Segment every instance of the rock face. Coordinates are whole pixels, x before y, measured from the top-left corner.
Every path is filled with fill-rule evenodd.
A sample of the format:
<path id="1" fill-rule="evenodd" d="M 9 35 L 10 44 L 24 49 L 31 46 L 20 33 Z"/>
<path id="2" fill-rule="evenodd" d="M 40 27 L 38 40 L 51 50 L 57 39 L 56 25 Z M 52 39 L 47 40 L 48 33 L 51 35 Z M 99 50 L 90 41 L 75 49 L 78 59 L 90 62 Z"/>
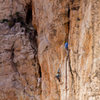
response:
<path id="1" fill-rule="evenodd" d="M 100 44 L 99 37 L 100 27 L 100 0 L 31 0 L 33 1 L 27 0 L 28 1 L 22 0 L 14 0 L 16 1 L 4 0 L 5 1 L 0 0 L 0 5 L 2 5 L 0 9 L 0 18 L 1 20 L 5 18 L 10 19 L 9 15 L 13 15 L 17 12 L 20 12 L 22 16 L 28 25 L 32 16 L 32 22 L 34 29 L 30 30 L 25 27 L 21 27 L 19 22 L 15 24 L 10 29 L 7 24 L 9 22 L 1 23 L 0 26 L 0 100 L 100 100 L 100 71 L 99 60 L 100 52 L 99 54 Z M 67 51 L 64 47 L 64 42 L 68 42 L 69 46 Z M 31 13 L 32 10 L 32 15 Z"/>
<path id="2" fill-rule="evenodd" d="M 25 28 L 24 27 L 20 27 L 20 23 L 16 23 L 11 29 L 8 27 L 8 23 L 6 22 L 4 23 L 0 23 L 0 100 L 40 100 L 41 90 L 41 82 L 39 81 L 40 79 L 39 68 L 40 70 L 39 65 L 37 57 L 37 50 L 36 37 L 33 30 L 33 33 L 29 32 L 25 32 Z"/>
<path id="3" fill-rule="evenodd" d="M 100 79 L 99 52 L 100 47 L 98 46 L 100 45 L 99 40 L 99 34 L 100 30 L 99 26 L 100 20 L 100 1 L 96 0 L 69 0 L 71 1 L 63 0 L 33 0 L 33 5 L 35 10 L 33 10 L 33 25 L 37 25 L 38 37 L 38 56 L 42 71 L 42 100 L 99 100 L 100 98 Z M 68 58 L 68 53 L 65 52 L 64 45 L 64 41 L 68 41 L 69 45 L 69 56 Z M 61 76 L 60 83 L 55 77 L 59 68 L 61 72 Z"/>
<path id="4" fill-rule="evenodd" d="M 70 29 L 70 34 L 69 38 L 70 46 L 70 51 L 71 75 L 68 71 L 68 78 L 69 78 L 67 82 L 68 84 L 68 89 L 69 87 L 67 98 L 73 100 L 99 100 L 100 98 L 100 69 L 99 62 L 100 62 L 99 58 L 100 54 L 99 52 L 100 46 L 99 41 L 100 35 L 99 37 L 100 30 L 99 26 L 100 20 L 100 1 L 96 0 L 82 0 L 80 2 L 78 1 L 72 3 L 74 4 L 71 5 L 70 20 L 71 18 Z M 73 8 L 73 7 L 80 8 L 76 10 L 74 9 Z"/>
<path id="5" fill-rule="evenodd" d="M 30 3 L 32 1 L 30 0 L 0 0 L 0 20 L 3 19 L 8 19 L 9 17 L 10 16 L 16 13 L 16 12 L 20 12 L 24 17 L 25 15 L 25 11 L 26 5 Z"/>
<path id="6" fill-rule="evenodd" d="M 29 7 L 31 1 L 29 0 L 23 1 L 25 0 L 0 0 L 0 100 L 40 100 L 41 90 L 41 72 L 38 60 L 37 53 L 37 42 L 36 37 L 37 39 L 37 34 L 34 30 L 30 23 L 32 15 L 31 14 L 31 6 Z"/>
<path id="7" fill-rule="evenodd" d="M 65 40 L 68 41 L 67 37 L 68 33 L 68 27 L 69 17 L 68 19 L 69 9 L 68 2 L 57 0 L 51 1 L 53 0 L 33 0 L 33 25 L 35 25 L 37 26 L 38 36 L 38 54 L 39 62 L 41 67 L 42 75 L 42 100 L 66 100 L 66 90 L 67 92 L 66 85 L 66 56 L 67 56 L 66 52 L 64 48 L 64 42 Z M 61 73 L 60 82 L 59 81 L 56 77 L 58 71 L 59 69 Z"/>

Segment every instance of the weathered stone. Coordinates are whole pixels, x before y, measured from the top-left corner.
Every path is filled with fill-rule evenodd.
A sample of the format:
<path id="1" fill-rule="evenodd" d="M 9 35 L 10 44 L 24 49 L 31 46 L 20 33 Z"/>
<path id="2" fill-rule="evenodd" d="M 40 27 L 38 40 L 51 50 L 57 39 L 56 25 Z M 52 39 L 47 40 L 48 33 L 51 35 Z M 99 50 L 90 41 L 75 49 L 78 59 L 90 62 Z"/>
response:
<path id="1" fill-rule="evenodd" d="M 39 60 L 42 70 L 42 100 L 93 100 L 99 100 L 100 83 L 99 72 L 100 74 L 99 61 L 99 34 L 100 9 L 100 1 L 96 0 L 70 0 L 72 1 L 62 0 L 33 0 L 33 25 L 36 26 L 38 33 L 38 56 Z M 69 57 L 68 59 L 66 58 L 68 54 L 65 53 L 64 44 L 65 39 L 69 44 Z M 61 72 L 61 82 L 58 82 L 56 78 L 55 77 L 59 68 L 60 68 Z"/>
<path id="2" fill-rule="evenodd" d="M 37 45 L 33 45 L 34 47 L 33 49 L 31 44 L 29 36 L 30 33 L 25 33 L 25 31 L 22 32 L 22 31 L 24 28 L 23 26 L 21 29 L 20 24 L 21 23 L 16 23 L 15 26 L 10 29 L 9 28 L 7 24 L 8 23 L 3 23 L 1 24 L 0 25 L 0 61 L 0 100 L 36 100 L 40 100 L 41 90 L 41 83 L 38 83 L 38 78 L 40 78 L 39 71 L 39 66 L 36 53 L 37 51 Z M 32 33 L 34 37 L 31 36 L 32 39 L 33 37 L 33 41 L 35 40 L 34 31 Z"/>
<path id="3" fill-rule="evenodd" d="M 20 12 L 23 17 L 27 16 L 26 15 L 25 11 L 26 13 L 26 5 L 30 3 L 32 1 L 30 0 L 0 0 L 0 20 L 4 19 L 8 19 L 9 17 L 17 12 Z"/>
<path id="4" fill-rule="evenodd" d="M 99 57 L 100 41 L 99 42 L 100 34 L 99 36 L 100 28 L 100 0 L 25 0 L 17 0 L 12 1 L 8 0 L 0 0 L 0 19 L 9 19 L 9 15 L 13 15 L 17 12 L 20 12 L 21 15 L 27 23 L 31 21 L 31 17 L 32 17 L 32 22 L 35 30 L 31 30 L 23 25 L 24 29 L 20 27 L 19 23 L 15 24 L 11 23 L 11 29 L 7 26 L 7 22 L 0 24 L 0 96 L 1 100 L 100 100 L 100 69 L 99 65 L 100 65 Z M 68 50 L 65 50 L 64 45 L 65 42 L 68 42 L 69 45 Z M 31 16 L 31 10 L 33 15 Z M 31 6 L 32 4 L 32 9 Z M 37 42 L 38 39 L 38 44 Z M 38 52 L 38 57 L 37 55 Z"/>

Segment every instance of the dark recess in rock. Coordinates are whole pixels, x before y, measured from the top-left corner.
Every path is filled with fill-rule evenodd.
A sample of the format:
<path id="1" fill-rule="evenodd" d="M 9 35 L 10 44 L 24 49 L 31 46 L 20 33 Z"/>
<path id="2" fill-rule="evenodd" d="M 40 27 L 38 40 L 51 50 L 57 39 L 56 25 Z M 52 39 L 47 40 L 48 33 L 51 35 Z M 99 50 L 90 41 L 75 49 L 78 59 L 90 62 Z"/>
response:
<path id="1" fill-rule="evenodd" d="M 32 23 L 32 2 L 29 2 L 31 3 L 27 4 L 26 9 L 26 23 L 28 24 Z"/>

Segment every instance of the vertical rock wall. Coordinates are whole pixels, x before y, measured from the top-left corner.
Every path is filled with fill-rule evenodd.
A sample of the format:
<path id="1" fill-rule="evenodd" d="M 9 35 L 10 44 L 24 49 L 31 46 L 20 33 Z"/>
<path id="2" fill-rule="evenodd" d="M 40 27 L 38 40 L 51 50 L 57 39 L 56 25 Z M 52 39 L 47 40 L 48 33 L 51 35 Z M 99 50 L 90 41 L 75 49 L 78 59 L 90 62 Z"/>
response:
<path id="1" fill-rule="evenodd" d="M 31 1 L 29 0 L 0 0 L 0 100 L 40 100 L 41 90 L 41 72 L 38 60 L 37 51 L 37 33 L 31 25 L 31 16 L 32 18 L 31 11 L 31 4 L 30 6 Z"/>
<path id="2" fill-rule="evenodd" d="M 0 23 L 0 99 L 3 100 L 62 100 L 100 100 L 100 75 L 99 56 L 100 43 L 99 38 L 100 38 L 99 34 L 100 30 L 100 0 L 32 0 L 32 2 L 29 0 L 0 0 L 0 20 L 5 19 L 9 19 L 9 16 L 15 14 L 16 12 L 20 12 L 22 14 L 23 18 L 27 17 L 27 23 L 31 17 L 30 17 L 25 14 L 31 14 L 26 12 L 27 4 L 32 3 L 32 23 L 35 29 L 32 33 L 26 28 L 21 27 L 20 23 L 16 23 L 13 27 L 9 28 L 8 22 Z M 69 50 L 67 51 L 65 50 L 64 45 L 65 41 L 69 43 Z M 37 54 L 37 49 L 38 51 L 38 57 Z M 36 43 L 38 39 L 38 44 Z M 38 36 L 36 33 L 37 30 Z M 24 32 L 25 28 L 27 32 L 25 30 Z M 42 96 L 41 94 L 42 91 Z"/>
<path id="3" fill-rule="evenodd" d="M 33 0 L 33 25 L 37 27 L 36 28 L 38 32 L 38 52 L 39 60 L 42 70 L 42 100 L 67 100 L 65 99 L 72 100 L 99 100 L 100 98 L 99 94 L 100 95 L 99 91 L 100 91 L 99 69 L 99 32 L 100 10 L 100 1 L 96 0 L 68 0 L 70 1 L 62 0 L 54 0 L 56 1 L 50 0 Z M 65 51 L 64 46 L 64 42 L 65 40 L 69 42 L 69 57 L 66 61 L 67 54 L 68 55 Z M 59 68 L 60 68 L 61 74 L 61 81 L 59 82 L 55 77 Z"/>
<path id="4" fill-rule="evenodd" d="M 68 2 L 63 0 L 33 0 L 33 25 L 38 27 L 36 27 L 36 28 L 38 32 L 38 54 L 39 62 L 41 67 L 42 75 L 42 100 L 66 100 L 66 64 L 65 66 L 66 61 L 66 57 L 67 55 L 64 48 L 64 42 L 67 37 L 68 31 L 67 25 L 69 20 L 67 16 L 68 16 Z M 59 69 L 61 74 L 61 75 L 60 79 L 61 77 L 60 82 L 56 77 L 56 76 Z"/>
<path id="5" fill-rule="evenodd" d="M 37 51 L 36 36 L 34 32 L 34 31 L 29 32 L 25 32 L 25 28 L 24 27 L 20 27 L 20 23 L 17 23 L 10 29 L 7 22 L 3 23 L 0 23 L 0 100 L 40 100 L 41 90 L 41 85 L 39 69 L 39 65 L 37 57 Z"/>
<path id="6" fill-rule="evenodd" d="M 71 10 L 72 8 L 70 15 L 71 22 L 70 25 L 70 31 L 69 42 L 70 48 L 69 46 L 70 52 L 70 58 L 71 64 L 72 74 L 69 73 L 68 75 L 69 77 L 68 82 L 68 86 L 69 90 L 68 93 L 67 98 L 71 100 L 99 100 L 100 98 L 100 82 L 99 75 L 100 71 L 99 60 L 99 48 L 100 50 L 99 43 L 99 34 L 100 30 L 99 26 L 100 18 L 100 1 L 96 0 L 81 0 L 80 2 L 78 1 L 72 3 L 74 4 L 71 4 Z M 78 9 L 73 9 L 73 7 L 80 8 Z"/>
<path id="7" fill-rule="evenodd" d="M 0 20 L 3 19 L 8 19 L 9 17 L 10 16 L 16 13 L 16 12 L 20 12 L 25 18 L 25 9 L 26 5 L 30 3 L 32 1 L 30 0 L 0 0 Z"/>

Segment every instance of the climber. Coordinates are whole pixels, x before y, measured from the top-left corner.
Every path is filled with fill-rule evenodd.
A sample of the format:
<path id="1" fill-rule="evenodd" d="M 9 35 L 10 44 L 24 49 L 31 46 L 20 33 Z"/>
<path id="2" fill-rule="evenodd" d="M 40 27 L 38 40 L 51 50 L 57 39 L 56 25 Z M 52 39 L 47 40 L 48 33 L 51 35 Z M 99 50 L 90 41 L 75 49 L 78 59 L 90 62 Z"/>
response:
<path id="1" fill-rule="evenodd" d="M 60 70 L 59 68 L 56 75 L 56 77 L 60 83 L 60 81 L 61 75 Z"/>
<path id="2" fill-rule="evenodd" d="M 68 50 L 68 42 L 65 42 L 65 49 Z"/>

